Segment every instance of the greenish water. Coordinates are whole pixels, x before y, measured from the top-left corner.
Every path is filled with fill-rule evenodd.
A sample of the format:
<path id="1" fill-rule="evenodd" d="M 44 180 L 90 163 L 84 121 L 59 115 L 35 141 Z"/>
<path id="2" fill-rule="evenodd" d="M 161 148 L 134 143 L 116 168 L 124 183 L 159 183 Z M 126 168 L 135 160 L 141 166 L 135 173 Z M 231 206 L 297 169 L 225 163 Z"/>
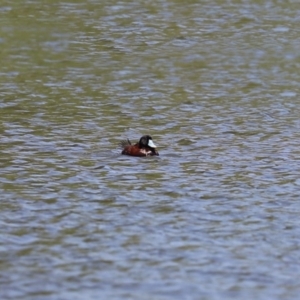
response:
<path id="1" fill-rule="evenodd" d="M 299 4 L 295 1 L 169 1 L 90 1 L 0 1 L 0 195 L 0 299 L 152 299 L 296 299 L 300 293 L 299 244 L 299 173 L 300 110 L 298 103 L 300 75 L 299 68 Z M 138 158 L 120 155 L 119 141 L 126 138 L 136 141 L 144 134 L 150 134 L 158 146 L 160 157 Z"/>

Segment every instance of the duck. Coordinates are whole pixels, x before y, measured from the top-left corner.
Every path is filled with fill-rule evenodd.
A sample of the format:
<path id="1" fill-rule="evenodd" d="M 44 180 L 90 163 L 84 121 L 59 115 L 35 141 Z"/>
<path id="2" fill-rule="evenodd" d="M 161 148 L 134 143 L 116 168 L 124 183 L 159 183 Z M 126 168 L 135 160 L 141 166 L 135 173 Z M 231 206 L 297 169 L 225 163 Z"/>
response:
<path id="1" fill-rule="evenodd" d="M 128 141 L 122 141 L 120 145 L 123 149 L 121 153 L 122 155 L 139 156 L 137 157 L 150 156 L 159 156 L 159 152 L 155 149 L 157 148 L 153 141 L 151 136 L 149 135 L 145 135 L 140 138 L 139 142 L 133 145 L 131 143 L 129 139 L 126 140 Z"/>

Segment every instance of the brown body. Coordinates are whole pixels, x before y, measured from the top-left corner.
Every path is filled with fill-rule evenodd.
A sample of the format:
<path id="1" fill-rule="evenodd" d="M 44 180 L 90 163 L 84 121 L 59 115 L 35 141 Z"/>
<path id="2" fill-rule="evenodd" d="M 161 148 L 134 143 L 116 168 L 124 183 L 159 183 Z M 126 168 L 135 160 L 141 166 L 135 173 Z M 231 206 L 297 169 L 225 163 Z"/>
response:
<path id="1" fill-rule="evenodd" d="M 121 154 L 126 155 L 142 157 L 143 156 L 158 156 L 159 154 L 150 136 L 143 136 L 137 144 L 132 145 L 128 139 L 127 142 L 122 142 L 121 144 L 123 147 Z M 149 145 L 153 145 L 154 147 L 149 146 Z"/>

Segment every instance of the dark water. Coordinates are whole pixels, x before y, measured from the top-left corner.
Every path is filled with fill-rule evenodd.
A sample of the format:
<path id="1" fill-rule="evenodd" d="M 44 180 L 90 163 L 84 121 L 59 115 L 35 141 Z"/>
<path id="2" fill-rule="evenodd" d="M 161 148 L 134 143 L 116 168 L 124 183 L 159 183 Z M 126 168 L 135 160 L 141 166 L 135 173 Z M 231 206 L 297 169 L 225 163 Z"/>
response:
<path id="1" fill-rule="evenodd" d="M 300 164 L 299 51 L 299 5 L 297 1 L 186 1 L 91 1 L 85 3 L 76 1 L 2 1 L 0 5 L 0 47 L 1 51 L 0 80 L 0 195 L 0 299 L 216 299 L 298 299 L 300 291 L 300 222 L 299 185 Z M 120 156 L 119 141 L 126 138 L 137 140 L 144 134 L 151 134 L 160 152 L 160 157 L 140 158 Z"/>

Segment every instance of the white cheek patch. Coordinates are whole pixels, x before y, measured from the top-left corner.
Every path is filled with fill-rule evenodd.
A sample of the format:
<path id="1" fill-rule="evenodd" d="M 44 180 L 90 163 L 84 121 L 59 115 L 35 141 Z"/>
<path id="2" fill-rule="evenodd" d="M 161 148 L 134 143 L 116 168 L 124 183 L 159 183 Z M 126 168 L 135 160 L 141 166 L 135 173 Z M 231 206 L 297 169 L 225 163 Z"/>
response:
<path id="1" fill-rule="evenodd" d="M 152 148 L 156 148 L 156 145 L 152 142 L 154 141 L 150 140 L 148 142 L 148 146 Z"/>

